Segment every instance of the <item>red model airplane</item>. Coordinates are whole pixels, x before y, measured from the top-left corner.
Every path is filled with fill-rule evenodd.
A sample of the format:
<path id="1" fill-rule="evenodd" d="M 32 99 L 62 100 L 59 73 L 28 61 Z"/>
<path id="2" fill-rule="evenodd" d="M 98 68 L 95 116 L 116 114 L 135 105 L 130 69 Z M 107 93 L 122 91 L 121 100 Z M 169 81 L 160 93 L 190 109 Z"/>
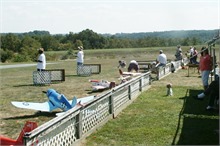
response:
<path id="1" fill-rule="evenodd" d="M 18 138 L 17 139 L 17 140 L 12 139 L 4 136 L 0 135 L 0 145 L 6 145 L 10 146 L 8 145 L 12 146 L 17 145 L 21 145 L 25 144 L 23 142 L 23 137 L 26 133 L 31 131 L 36 128 L 37 128 L 37 124 L 38 123 L 34 122 L 27 121 L 20 133 Z"/>

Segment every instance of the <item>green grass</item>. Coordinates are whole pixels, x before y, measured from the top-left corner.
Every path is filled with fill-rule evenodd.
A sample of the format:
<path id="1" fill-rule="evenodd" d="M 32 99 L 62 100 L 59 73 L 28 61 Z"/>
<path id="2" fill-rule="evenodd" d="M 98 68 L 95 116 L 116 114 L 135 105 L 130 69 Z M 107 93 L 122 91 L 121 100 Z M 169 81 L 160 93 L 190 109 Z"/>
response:
<path id="1" fill-rule="evenodd" d="M 201 78 L 198 77 L 197 71 L 190 70 L 190 77 L 187 77 L 187 70 L 179 70 L 178 72 L 170 75 L 159 81 L 153 82 L 152 87 L 147 91 L 142 93 L 129 107 L 122 111 L 115 119 L 111 120 L 105 125 L 90 136 L 82 143 L 85 145 L 171 145 L 172 143 L 181 145 L 186 144 L 218 144 L 218 136 L 214 131 L 218 127 L 219 117 L 216 112 L 211 113 L 204 110 L 207 105 L 208 99 L 204 101 L 195 101 L 188 97 L 190 95 L 199 93 L 202 88 L 201 83 Z M 55 112 L 49 113 L 37 113 L 35 111 L 20 109 L 12 106 L 10 101 L 21 101 L 44 102 L 48 98 L 41 92 L 51 88 L 53 88 L 62 93 L 70 100 L 74 96 L 81 97 L 90 95 L 91 85 L 88 81 L 90 79 L 104 79 L 118 83 L 119 72 L 117 68 L 118 60 L 122 59 L 128 62 L 133 59 L 140 60 L 150 60 L 155 59 L 158 54 L 159 47 L 155 48 L 146 48 L 102 50 L 85 50 L 85 63 L 93 63 L 102 65 L 102 70 L 100 74 L 94 75 L 87 77 L 80 77 L 76 75 L 76 64 L 75 60 L 58 61 L 53 64 L 47 65 L 47 69 L 65 69 L 65 82 L 58 83 L 45 86 L 33 86 L 32 72 L 36 70 L 36 66 L 23 68 L 3 69 L 0 70 L 1 82 L 0 91 L 0 134 L 16 139 L 22 127 L 26 120 L 35 121 L 40 125 L 55 117 Z M 166 97 L 166 90 L 165 85 L 169 82 L 173 83 L 174 96 L 170 97 Z M 166 52 L 168 59 L 174 59 L 175 47 L 163 48 Z M 66 52 L 57 52 L 61 55 Z M 188 49 L 188 47 L 183 47 L 183 49 Z"/>
<path id="2" fill-rule="evenodd" d="M 127 108 L 117 117 L 108 122 L 108 123 L 87 138 L 86 139 L 86 145 L 118 145 L 122 146 L 127 145 L 131 146 L 136 145 L 206 145 L 215 145 L 219 144 L 218 134 L 214 131 L 219 129 L 218 122 L 219 124 L 219 117 L 217 112 L 209 112 L 204 110 L 207 105 L 208 99 L 204 101 L 198 101 L 192 98 L 191 96 L 201 92 L 201 87 L 193 88 L 185 86 L 175 86 L 174 89 L 175 96 L 165 96 L 165 87 L 162 91 L 160 86 L 155 86 L 143 93 Z"/>

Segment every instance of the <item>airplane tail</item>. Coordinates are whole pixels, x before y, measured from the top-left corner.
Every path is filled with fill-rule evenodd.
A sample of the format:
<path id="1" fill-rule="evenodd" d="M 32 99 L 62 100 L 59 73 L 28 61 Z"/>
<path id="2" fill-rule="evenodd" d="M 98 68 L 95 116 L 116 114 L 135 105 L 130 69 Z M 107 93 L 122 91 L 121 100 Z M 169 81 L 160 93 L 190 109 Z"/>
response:
<path id="1" fill-rule="evenodd" d="M 123 72 L 120 68 L 119 71 L 120 75 L 123 75 Z"/>
<path id="2" fill-rule="evenodd" d="M 114 82 L 110 82 L 109 88 L 111 89 L 115 87 L 116 85 L 116 83 Z"/>
<path id="3" fill-rule="evenodd" d="M 77 99 L 74 95 L 74 98 L 73 98 L 71 106 L 73 107 L 77 105 Z"/>
<path id="4" fill-rule="evenodd" d="M 20 133 L 17 139 L 18 140 L 16 140 L 2 136 L 0 136 L 0 145 L 23 145 L 23 137 L 27 131 L 28 132 L 29 132 L 36 128 L 37 128 L 37 124 L 38 123 L 34 122 L 27 121 Z"/>

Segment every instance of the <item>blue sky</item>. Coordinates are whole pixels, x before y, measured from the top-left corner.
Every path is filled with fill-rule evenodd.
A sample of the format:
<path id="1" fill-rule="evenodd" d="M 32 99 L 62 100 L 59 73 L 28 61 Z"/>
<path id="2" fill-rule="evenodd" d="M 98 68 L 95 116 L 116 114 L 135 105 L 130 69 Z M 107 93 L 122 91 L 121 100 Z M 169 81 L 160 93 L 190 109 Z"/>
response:
<path id="1" fill-rule="evenodd" d="M 5 33 L 12 32 L 27 32 L 37 30 L 44 30 L 48 31 L 52 34 L 63 33 L 61 34 L 66 34 L 70 32 L 77 33 L 86 29 L 90 29 L 98 33 L 109 33 L 113 34 L 118 33 L 148 32 L 176 30 L 200 30 L 219 29 L 220 25 L 220 0 L 145 0 L 0 0 L 0 14 L 0 30 Z"/>

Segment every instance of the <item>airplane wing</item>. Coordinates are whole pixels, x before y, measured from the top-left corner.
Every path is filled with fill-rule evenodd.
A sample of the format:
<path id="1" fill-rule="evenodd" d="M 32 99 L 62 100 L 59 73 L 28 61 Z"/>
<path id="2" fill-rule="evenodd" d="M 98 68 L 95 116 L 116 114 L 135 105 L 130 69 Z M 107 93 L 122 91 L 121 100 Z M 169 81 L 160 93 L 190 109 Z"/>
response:
<path id="1" fill-rule="evenodd" d="M 121 80 L 128 80 L 132 79 L 132 76 L 122 76 L 118 79 Z"/>
<path id="2" fill-rule="evenodd" d="M 91 96 L 84 97 L 80 98 L 77 98 L 77 103 L 81 102 L 81 104 L 84 104 L 94 99 L 96 97 L 93 95 Z M 69 100 L 69 103 L 72 103 L 72 100 Z"/>
<path id="3" fill-rule="evenodd" d="M 107 89 L 107 87 L 102 86 L 98 85 L 96 86 L 92 86 L 92 90 L 95 91 L 97 91 Z"/>
<path id="4" fill-rule="evenodd" d="M 141 75 L 141 73 L 135 72 L 123 72 L 120 68 L 119 71 L 120 75 L 125 76 L 136 76 Z"/>
<path id="5" fill-rule="evenodd" d="M 94 99 L 96 97 L 94 96 L 88 96 L 86 97 L 78 98 L 77 101 L 78 104 L 80 101 L 81 104 L 85 104 L 90 101 Z M 56 116 L 60 116 L 64 114 L 66 112 L 59 112 L 61 113 L 56 113 Z M 69 103 L 72 103 L 72 100 L 69 100 Z M 74 106 L 73 108 L 77 107 L 78 106 Z M 75 98 L 75 96 L 73 100 L 77 99 Z M 75 101 L 74 102 L 75 104 Z"/>
<path id="6" fill-rule="evenodd" d="M 50 102 L 50 101 L 42 103 L 25 102 L 20 102 L 12 101 L 11 103 L 16 107 L 21 108 L 35 110 L 40 111 L 51 112 L 53 110 L 57 108 L 57 107 Z"/>
<path id="7" fill-rule="evenodd" d="M 129 72 L 123 72 L 122 76 L 123 75 L 125 75 L 130 76 L 128 75 L 132 76 L 136 76 L 141 75 L 141 73 L 137 73 Z"/>
<path id="8" fill-rule="evenodd" d="M 77 103 L 81 101 L 81 104 L 84 104 L 94 99 L 96 97 L 94 96 L 89 96 L 85 97 L 79 98 L 77 100 Z"/>

